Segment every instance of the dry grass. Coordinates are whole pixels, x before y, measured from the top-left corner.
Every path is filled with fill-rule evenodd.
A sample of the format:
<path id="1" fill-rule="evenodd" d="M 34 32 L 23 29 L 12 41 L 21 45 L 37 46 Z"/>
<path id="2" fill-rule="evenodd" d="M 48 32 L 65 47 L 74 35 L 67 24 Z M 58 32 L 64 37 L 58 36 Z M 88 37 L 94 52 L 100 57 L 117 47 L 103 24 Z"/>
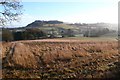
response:
<path id="1" fill-rule="evenodd" d="M 9 78 L 7 77 L 16 78 L 16 77 L 23 78 L 42 78 L 40 79 L 56 78 L 60 79 L 65 78 L 108 78 L 107 74 L 111 75 L 113 75 L 108 77 L 115 77 L 116 72 L 114 71 L 117 71 L 116 66 L 114 63 L 118 62 L 118 57 L 119 59 L 120 55 L 118 52 L 118 43 L 115 41 L 70 41 L 63 41 L 56 40 L 58 41 L 24 41 L 14 42 L 14 48 L 13 46 L 12 56 L 8 57 L 7 60 L 8 58 L 7 62 L 4 61 L 7 55 L 10 55 L 9 52 L 11 48 L 9 47 L 13 45 L 12 43 L 3 43 L 3 50 L 2 54 L 3 62 L 3 78 Z M 116 68 L 110 71 L 111 68 L 115 67 L 113 68 Z M 7 73 L 10 72 L 11 74 Z M 115 74 L 112 73 L 115 72 Z"/>

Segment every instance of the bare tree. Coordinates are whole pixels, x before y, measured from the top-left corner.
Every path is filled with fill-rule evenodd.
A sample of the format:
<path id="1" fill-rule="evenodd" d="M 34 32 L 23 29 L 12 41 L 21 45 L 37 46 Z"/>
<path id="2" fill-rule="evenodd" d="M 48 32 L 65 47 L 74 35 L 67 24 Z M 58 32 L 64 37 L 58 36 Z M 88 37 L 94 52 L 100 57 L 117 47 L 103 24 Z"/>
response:
<path id="1" fill-rule="evenodd" d="M 16 21 L 18 20 L 18 16 L 22 14 L 21 10 L 23 6 L 21 5 L 21 1 L 19 0 L 0 0 L 0 26 L 2 26 L 6 24 L 7 22 Z"/>

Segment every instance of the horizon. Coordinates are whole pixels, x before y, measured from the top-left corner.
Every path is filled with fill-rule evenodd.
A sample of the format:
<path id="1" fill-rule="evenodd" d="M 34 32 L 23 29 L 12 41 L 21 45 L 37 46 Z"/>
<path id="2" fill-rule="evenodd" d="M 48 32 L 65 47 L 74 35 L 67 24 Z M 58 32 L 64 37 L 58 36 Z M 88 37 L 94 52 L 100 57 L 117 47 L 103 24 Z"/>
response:
<path id="1" fill-rule="evenodd" d="M 81 0 L 84 2 L 53 2 L 55 1 L 51 2 L 36 2 L 38 1 L 34 2 L 22 2 L 23 8 L 23 15 L 19 16 L 21 17 L 21 20 L 18 22 L 14 22 L 11 24 L 6 26 L 22 27 L 26 26 L 26 25 L 31 23 L 35 21 L 36 20 L 46 20 L 44 21 L 55 20 L 62 21 L 66 23 L 87 23 L 91 24 L 96 23 L 106 23 L 117 24 L 118 22 L 118 2 L 116 1 L 107 1 L 109 2 L 105 1 L 95 1 L 93 0 L 93 2 L 88 1 L 84 0 L 86 1 Z"/>
<path id="2" fill-rule="evenodd" d="M 61 21 L 62 22 L 64 22 L 61 24 L 107 24 L 118 25 L 118 23 L 111 23 L 99 22 L 88 23 L 82 22 L 84 23 L 78 22 L 79 23 L 75 22 L 73 23 Z M 16 28 L 25 27 L 30 24 L 36 21 L 60 21 L 58 20 L 36 20 L 32 21 L 33 22 L 26 24 L 28 25 L 22 26 L 15 26 L 11 24 L 12 25 L 8 25 L 1 27 L 0 28 Z"/>

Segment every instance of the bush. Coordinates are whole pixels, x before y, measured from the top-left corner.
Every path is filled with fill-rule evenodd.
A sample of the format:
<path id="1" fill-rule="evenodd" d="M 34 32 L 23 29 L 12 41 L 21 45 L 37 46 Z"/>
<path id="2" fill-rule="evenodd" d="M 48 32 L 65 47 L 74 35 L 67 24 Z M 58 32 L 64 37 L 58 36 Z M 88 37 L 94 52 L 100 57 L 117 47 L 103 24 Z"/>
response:
<path id="1" fill-rule="evenodd" d="M 36 39 L 46 38 L 46 33 L 38 29 L 26 29 L 25 31 L 17 32 L 13 32 L 14 34 L 14 40 L 30 40 L 33 39 L 31 40 Z"/>
<path id="2" fill-rule="evenodd" d="M 14 40 L 13 35 L 11 31 L 7 29 L 2 29 L 2 41 L 6 41 L 6 42 Z"/>

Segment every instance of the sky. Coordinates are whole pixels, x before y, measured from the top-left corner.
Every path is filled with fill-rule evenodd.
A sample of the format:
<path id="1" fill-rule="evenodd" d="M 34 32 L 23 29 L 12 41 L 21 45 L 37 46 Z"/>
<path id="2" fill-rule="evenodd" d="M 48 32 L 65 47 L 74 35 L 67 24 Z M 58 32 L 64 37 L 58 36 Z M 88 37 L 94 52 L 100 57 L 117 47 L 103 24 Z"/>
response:
<path id="1" fill-rule="evenodd" d="M 67 23 L 102 23 L 100 22 L 109 23 L 117 23 L 118 21 L 118 0 L 60 0 L 62 1 L 54 0 L 45 0 L 47 1 L 39 0 L 24 0 L 23 2 L 22 0 L 23 10 L 23 15 L 19 16 L 21 17 L 21 20 L 19 22 L 15 22 L 11 25 L 13 26 L 20 27 L 25 26 L 30 23 L 35 21 L 36 20 L 56 20 L 63 21 Z"/>

